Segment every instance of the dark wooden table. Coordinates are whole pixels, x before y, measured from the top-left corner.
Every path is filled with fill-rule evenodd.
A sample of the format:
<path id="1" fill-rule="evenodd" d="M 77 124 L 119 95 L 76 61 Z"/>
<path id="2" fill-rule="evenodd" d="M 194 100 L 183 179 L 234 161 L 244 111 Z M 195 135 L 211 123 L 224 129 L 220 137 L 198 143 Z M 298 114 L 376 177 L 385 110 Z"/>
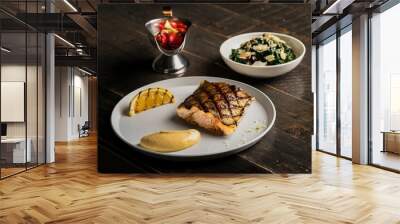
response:
<path id="1" fill-rule="evenodd" d="M 121 141 L 112 130 L 110 123 L 111 112 L 116 103 L 124 96 L 135 89 L 152 82 L 174 77 L 168 75 L 158 74 L 152 71 L 151 62 L 159 54 L 149 41 L 144 26 L 145 22 L 161 15 L 162 4 L 138 4 L 100 5 L 98 12 L 98 65 L 99 71 L 98 80 L 99 102 L 98 109 L 99 115 L 98 138 L 98 171 L 103 172 L 176 173 L 311 173 L 311 137 L 313 125 L 313 106 L 311 88 L 311 33 L 310 29 L 311 19 L 311 12 L 309 4 L 295 4 L 297 5 L 248 3 L 246 4 L 171 4 L 175 16 L 187 18 L 193 22 L 184 52 L 190 62 L 190 66 L 184 76 L 196 76 L 200 75 L 224 77 L 241 81 L 256 87 L 268 95 L 276 105 L 277 117 L 274 127 L 270 131 L 261 141 L 249 149 L 236 155 L 210 161 L 198 162 L 170 162 L 143 155 Z M 285 33 L 298 38 L 306 45 L 307 53 L 301 64 L 293 71 L 283 76 L 271 79 L 260 80 L 248 78 L 237 74 L 229 69 L 220 58 L 219 51 L 220 44 L 229 37 L 242 33 L 264 31 Z"/>

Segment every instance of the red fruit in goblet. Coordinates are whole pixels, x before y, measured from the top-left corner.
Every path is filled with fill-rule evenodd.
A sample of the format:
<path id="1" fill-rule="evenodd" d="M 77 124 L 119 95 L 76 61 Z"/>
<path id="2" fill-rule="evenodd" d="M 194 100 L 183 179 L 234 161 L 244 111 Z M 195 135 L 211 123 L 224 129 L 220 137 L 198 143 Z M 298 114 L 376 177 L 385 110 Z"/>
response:
<path id="1" fill-rule="evenodd" d="M 163 21 L 158 24 L 159 31 L 162 31 L 163 30 L 165 25 L 165 21 Z"/>
<path id="2" fill-rule="evenodd" d="M 168 42 L 171 50 L 176 49 L 180 47 L 184 39 L 184 38 L 183 34 L 179 33 L 171 33 L 168 37 Z"/>
<path id="3" fill-rule="evenodd" d="M 179 23 L 177 28 L 179 28 L 185 30 L 185 33 L 187 29 L 187 25 L 182 22 Z"/>
<path id="4" fill-rule="evenodd" d="M 177 28 L 177 22 L 175 21 L 169 21 L 170 24 L 172 28 Z"/>
<path id="5" fill-rule="evenodd" d="M 186 24 L 185 24 L 182 22 L 177 20 L 175 21 L 171 21 L 170 23 L 172 27 L 178 29 L 176 28 L 180 28 L 186 30 L 187 27 Z"/>
<path id="6" fill-rule="evenodd" d="M 160 44 L 162 48 L 167 48 L 168 44 L 168 37 L 166 33 L 160 33 L 156 35 L 156 41 Z"/>
<path id="7" fill-rule="evenodd" d="M 176 41 L 177 35 L 177 33 L 170 33 L 168 36 L 168 41 L 171 45 L 172 44 Z"/>
<path id="8" fill-rule="evenodd" d="M 186 28 L 183 28 L 180 27 L 176 28 L 179 33 L 186 33 Z"/>
<path id="9" fill-rule="evenodd" d="M 187 32 L 187 25 L 182 22 L 178 20 L 164 20 L 158 24 L 159 31 L 156 35 L 156 40 L 162 48 L 169 50 L 174 50 L 180 47 L 184 40 L 185 33 Z"/>

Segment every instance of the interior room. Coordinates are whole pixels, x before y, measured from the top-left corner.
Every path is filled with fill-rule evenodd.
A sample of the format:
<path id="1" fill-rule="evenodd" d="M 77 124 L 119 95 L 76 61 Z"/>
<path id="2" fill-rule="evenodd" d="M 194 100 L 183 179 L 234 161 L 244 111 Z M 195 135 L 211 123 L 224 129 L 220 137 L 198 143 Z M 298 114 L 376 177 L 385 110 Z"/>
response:
<path id="1" fill-rule="evenodd" d="M 399 39 L 400 3 L 396 0 L 254 0 L 217 1 L 123 0 L 1 0 L 0 5 L 0 134 L 0 223 L 329 223 L 400 223 L 400 86 Z"/>
<path id="2" fill-rule="evenodd" d="M 35 167 L 45 162 L 45 118 L 44 114 L 45 106 L 45 76 L 43 67 L 45 66 L 45 36 L 32 29 L 27 29 L 25 32 L 17 31 L 6 33 L 2 33 L 1 38 L 2 46 L 8 46 L 2 49 L 1 56 L 1 132 L 2 139 L 1 142 L 2 149 L 1 160 L 1 169 L 2 177 L 6 177 Z"/>

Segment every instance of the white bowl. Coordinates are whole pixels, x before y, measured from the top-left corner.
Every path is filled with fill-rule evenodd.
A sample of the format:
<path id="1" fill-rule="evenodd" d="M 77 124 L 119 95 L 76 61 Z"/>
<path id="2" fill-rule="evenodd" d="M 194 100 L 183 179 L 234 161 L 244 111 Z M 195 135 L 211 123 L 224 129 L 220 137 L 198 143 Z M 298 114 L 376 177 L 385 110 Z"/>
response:
<path id="1" fill-rule="evenodd" d="M 224 61 L 230 68 L 239 73 L 245 75 L 258 78 L 267 78 L 279 76 L 289 72 L 299 65 L 303 58 L 305 54 L 306 50 L 305 45 L 298 39 L 288 35 L 279 33 L 267 32 L 253 32 L 239 35 L 232 37 L 223 42 L 220 47 L 220 53 Z M 285 41 L 289 46 L 291 46 L 296 56 L 296 59 L 286 63 L 277 65 L 252 65 L 242 64 L 234 61 L 229 58 L 232 49 L 236 49 L 240 47 L 240 43 L 241 44 L 253 38 L 257 37 L 261 37 L 265 33 L 269 33 L 278 37 Z"/>

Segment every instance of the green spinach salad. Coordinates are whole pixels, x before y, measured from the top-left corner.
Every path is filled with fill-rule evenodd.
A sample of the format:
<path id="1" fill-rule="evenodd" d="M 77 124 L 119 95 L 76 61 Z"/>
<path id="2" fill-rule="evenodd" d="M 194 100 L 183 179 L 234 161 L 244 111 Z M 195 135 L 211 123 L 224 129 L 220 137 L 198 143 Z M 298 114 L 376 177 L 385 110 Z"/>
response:
<path id="1" fill-rule="evenodd" d="M 257 37 L 243 43 L 242 43 L 238 49 L 232 49 L 230 59 L 236 62 L 249 65 L 276 65 L 286 63 L 295 59 L 296 57 L 293 50 L 285 41 L 274 35 L 268 33 L 264 33 L 261 37 Z"/>

